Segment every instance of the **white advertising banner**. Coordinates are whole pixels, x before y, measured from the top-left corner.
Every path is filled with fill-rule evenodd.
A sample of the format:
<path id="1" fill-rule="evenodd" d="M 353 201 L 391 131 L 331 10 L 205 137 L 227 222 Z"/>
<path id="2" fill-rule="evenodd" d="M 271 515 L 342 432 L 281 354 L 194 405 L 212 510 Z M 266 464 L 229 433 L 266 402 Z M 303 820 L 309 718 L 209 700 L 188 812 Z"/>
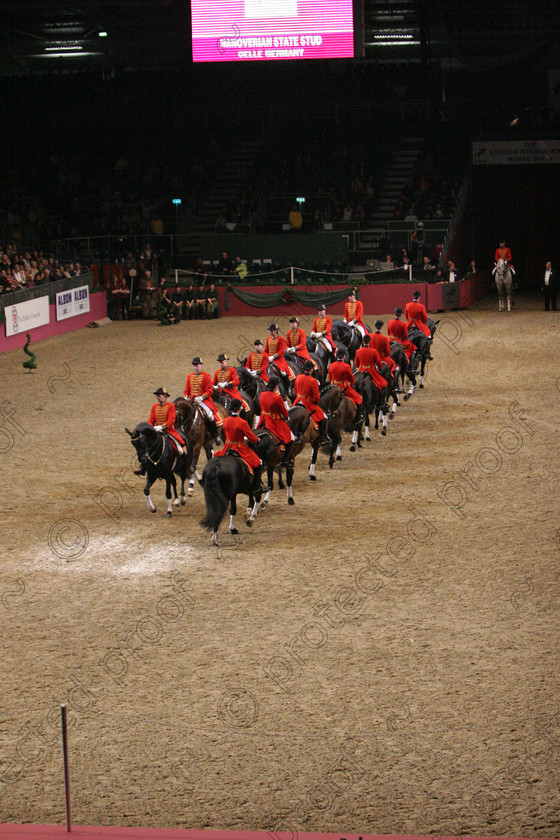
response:
<path id="1" fill-rule="evenodd" d="M 49 306 L 49 300 L 48 296 L 43 296 L 38 298 L 20 303 L 11 305 L 5 307 L 5 318 L 6 336 L 8 337 L 27 332 L 37 327 L 48 324 L 50 319 Z"/>
<path id="2" fill-rule="evenodd" d="M 472 161 L 474 165 L 534 164 L 560 164 L 560 140 L 537 140 L 531 141 L 513 140 L 511 141 L 477 141 L 472 143 Z"/>
<path id="3" fill-rule="evenodd" d="M 56 293 L 56 320 L 58 321 L 86 313 L 90 311 L 90 304 L 89 287 L 86 285 L 77 288 L 62 292 Z"/>

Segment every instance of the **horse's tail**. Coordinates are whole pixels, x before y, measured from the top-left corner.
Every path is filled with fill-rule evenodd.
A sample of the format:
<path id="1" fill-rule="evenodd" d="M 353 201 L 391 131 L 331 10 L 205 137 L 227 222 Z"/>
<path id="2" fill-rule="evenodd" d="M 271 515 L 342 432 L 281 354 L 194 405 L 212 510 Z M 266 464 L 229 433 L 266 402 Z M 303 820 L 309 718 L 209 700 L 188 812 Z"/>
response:
<path id="1" fill-rule="evenodd" d="M 204 470 L 203 478 L 206 509 L 206 515 L 201 521 L 201 525 L 211 528 L 213 531 L 217 531 L 229 504 L 229 500 L 225 495 L 220 484 L 219 476 L 220 468 L 220 462 L 219 458 L 209 462 Z"/>

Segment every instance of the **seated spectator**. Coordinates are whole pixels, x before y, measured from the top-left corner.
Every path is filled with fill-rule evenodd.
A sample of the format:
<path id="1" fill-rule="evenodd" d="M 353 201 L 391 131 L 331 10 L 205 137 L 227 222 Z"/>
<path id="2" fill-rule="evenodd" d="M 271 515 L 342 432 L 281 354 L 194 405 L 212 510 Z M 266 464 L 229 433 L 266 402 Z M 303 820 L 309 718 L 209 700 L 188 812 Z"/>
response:
<path id="1" fill-rule="evenodd" d="M 236 274 L 240 280 L 245 280 L 248 273 L 248 269 L 247 266 L 246 261 L 242 260 L 239 256 L 236 259 L 235 275 Z"/>
<path id="2" fill-rule="evenodd" d="M 184 295 L 180 287 L 176 286 L 171 297 L 173 305 L 173 310 L 176 322 L 176 323 L 180 323 L 182 319 L 183 313 L 184 299 Z"/>
<path id="3" fill-rule="evenodd" d="M 213 282 L 208 287 L 206 292 L 207 300 L 207 318 L 212 319 L 220 317 L 218 292 Z"/>
<path id="4" fill-rule="evenodd" d="M 301 231 L 303 224 L 303 219 L 301 211 L 299 205 L 295 204 L 292 209 L 289 213 L 288 219 L 290 231 L 295 232 Z"/>
<path id="5" fill-rule="evenodd" d="M 218 216 L 215 221 L 214 226 L 215 232 L 220 233 L 227 231 L 227 219 L 226 214 L 222 211 Z"/>
<path id="6" fill-rule="evenodd" d="M 470 262 L 469 267 L 464 277 L 468 277 L 476 274 L 477 272 L 476 264 L 474 259 L 473 258 Z"/>
<path id="7" fill-rule="evenodd" d="M 162 325 L 170 325 L 176 323 L 175 312 L 175 308 L 168 289 L 164 288 L 158 300 L 158 316 Z"/>
<path id="8" fill-rule="evenodd" d="M 188 286 L 184 293 L 184 310 L 186 319 L 191 320 L 195 318 L 195 310 L 196 306 L 195 301 L 196 293 L 191 280 Z"/>
<path id="9" fill-rule="evenodd" d="M 218 270 L 219 274 L 224 275 L 231 275 L 233 272 L 233 266 L 231 258 L 228 256 L 227 252 L 224 251 L 221 256 L 219 263 Z"/>
<path id="10" fill-rule="evenodd" d="M 194 315 L 196 319 L 206 318 L 208 306 L 206 287 L 201 283 L 195 292 L 195 304 Z"/>
<path id="11" fill-rule="evenodd" d="M 410 262 L 410 258 L 406 247 L 402 247 L 400 251 L 396 264 L 400 266 L 404 265 L 405 261 L 408 263 Z"/>
<path id="12" fill-rule="evenodd" d="M 195 273 L 202 276 L 204 282 L 206 281 L 207 273 L 207 269 L 203 262 L 202 258 L 199 257 L 195 266 Z"/>
<path id="13" fill-rule="evenodd" d="M 433 271 L 435 267 L 431 264 L 428 256 L 424 256 L 423 259 L 422 267 L 424 271 Z"/>

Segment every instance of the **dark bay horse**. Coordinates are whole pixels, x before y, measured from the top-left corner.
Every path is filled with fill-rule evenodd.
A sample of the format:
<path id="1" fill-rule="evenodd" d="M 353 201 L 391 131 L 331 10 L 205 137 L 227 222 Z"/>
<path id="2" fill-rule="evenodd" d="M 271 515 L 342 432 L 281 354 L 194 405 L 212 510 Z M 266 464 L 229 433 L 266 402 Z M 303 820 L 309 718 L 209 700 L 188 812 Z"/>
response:
<path id="1" fill-rule="evenodd" d="M 427 320 L 427 326 L 431 333 L 431 339 L 428 339 L 423 332 L 413 325 L 409 327 L 408 336 L 409 340 L 416 346 L 420 361 L 419 384 L 420 389 L 424 388 L 425 367 L 427 362 L 431 357 L 430 349 L 432 344 L 439 321 L 435 322 L 430 316 Z"/>
<path id="2" fill-rule="evenodd" d="M 183 434 L 188 444 L 190 474 L 187 495 L 192 496 L 194 490 L 195 478 L 201 481 L 201 476 L 198 472 L 197 467 L 200 453 L 203 448 L 208 461 L 212 456 L 212 435 L 205 420 L 203 412 L 192 400 L 181 397 L 177 397 L 173 402 L 176 407 L 177 415 L 176 425 Z M 218 412 L 224 417 L 228 413 L 227 408 L 218 405 Z"/>
<path id="3" fill-rule="evenodd" d="M 237 454 L 228 454 L 212 458 L 205 466 L 202 476 L 206 508 L 206 515 L 200 523 L 211 530 L 211 543 L 217 546 L 218 530 L 229 505 L 230 509 L 229 531 L 233 534 L 239 533 L 234 524 L 237 511 L 237 495 L 242 494 L 249 496 L 250 513 L 246 521 L 246 526 L 251 527 L 257 514 L 261 493 L 253 494 L 253 476 L 245 463 Z M 269 438 L 263 438 L 254 446 L 265 467 L 273 453 L 274 446 Z"/>
<path id="4" fill-rule="evenodd" d="M 286 484 L 288 504 L 294 505 L 292 486 L 293 480 L 295 459 L 305 448 L 309 444 L 311 448 L 311 457 L 309 467 L 309 477 L 311 481 L 317 481 L 315 471 L 319 448 L 319 433 L 311 421 L 309 412 L 303 405 L 299 404 L 290 408 L 289 412 L 288 423 L 296 439 L 293 444 L 290 453 L 291 464 L 286 467 Z M 329 456 L 329 468 L 334 467 L 336 447 L 340 442 L 340 432 L 333 419 L 326 411 L 325 405 L 320 400 L 320 405 L 327 414 L 328 432 L 331 441 L 326 450 Z M 285 487 L 281 473 L 283 468 L 280 464 L 282 458 L 277 455 L 275 462 L 271 459 L 267 472 L 267 483 L 272 489 L 274 481 L 274 469 L 278 471 L 278 485 L 281 490 Z M 268 490 L 261 508 L 266 506 L 270 500 L 271 490 Z M 322 391 L 333 391 L 332 386 L 323 386 Z M 336 390 L 340 397 L 340 388 Z"/>
<path id="5" fill-rule="evenodd" d="M 185 481 L 190 471 L 188 455 L 178 455 L 169 438 L 161 432 L 157 432 L 151 424 L 143 422 L 136 426 L 132 432 L 126 429 L 136 450 L 142 469 L 146 474 L 146 483 L 144 490 L 148 507 L 152 513 L 156 513 L 156 508 L 151 499 L 150 488 L 157 479 L 164 479 L 166 483 L 166 495 L 168 506 L 166 516 L 172 517 L 171 487 L 175 495 L 174 506 L 179 505 L 175 476 L 175 472 L 181 478 L 181 504 L 185 504 Z"/>
<path id="6" fill-rule="evenodd" d="M 374 412 L 375 418 L 375 429 L 379 428 L 378 418 L 381 413 L 382 425 L 381 435 L 386 436 L 387 416 L 389 409 L 387 398 L 387 389 L 380 389 L 373 381 L 368 372 L 358 372 L 355 376 L 354 388 L 363 398 L 362 408 L 364 419 L 364 431 L 366 440 L 370 440 L 369 419 L 370 414 Z"/>
<path id="7" fill-rule="evenodd" d="M 347 352 L 348 358 L 344 357 L 344 361 L 353 362 L 356 352 L 362 345 L 362 336 L 358 329 L 351 327 L 343 321 L 339 320 L 334 320 L 332 326 L 332 334 L 337 348 L 344 348 Z M 365 323 L 366 332 L 371 333 L 371 327 Z"/>

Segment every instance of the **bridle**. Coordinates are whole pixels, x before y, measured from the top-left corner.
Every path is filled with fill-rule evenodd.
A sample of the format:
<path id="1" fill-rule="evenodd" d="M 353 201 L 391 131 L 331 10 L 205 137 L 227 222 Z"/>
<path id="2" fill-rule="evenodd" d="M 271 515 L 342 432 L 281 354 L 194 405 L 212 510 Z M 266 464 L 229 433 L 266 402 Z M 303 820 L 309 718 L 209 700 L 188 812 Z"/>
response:
<path id="1" fill-rule="evenodd" d="M 165 440 L 163 434 L 161 436 L 161 452 L 157 460 L 155 462 L 153 459 L 150 451 L 150 447 L 146 447 L 146 451 L 145 454 L 148 460 L 155 466 L 157 466 L 161 460 L 165 451 Z M 135 437 L 130 436 L 133 443 L 144 437 L 143 434 L 139 434 Z M 155 442 L 154 447 L 157 447 L 158 443 L 157 437 Z"/>

